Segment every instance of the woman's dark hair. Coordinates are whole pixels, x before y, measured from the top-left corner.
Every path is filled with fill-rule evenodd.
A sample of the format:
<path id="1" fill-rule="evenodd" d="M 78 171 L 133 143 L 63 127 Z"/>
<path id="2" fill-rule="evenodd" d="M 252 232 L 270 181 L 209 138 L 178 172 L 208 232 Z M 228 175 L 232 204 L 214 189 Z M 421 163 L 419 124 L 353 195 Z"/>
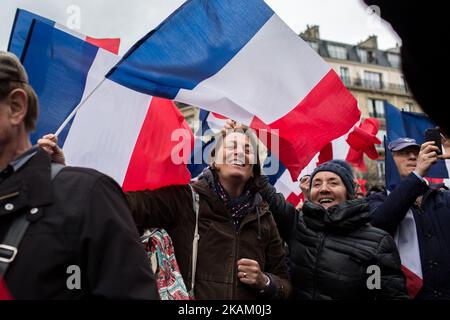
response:
<path id="1" fill-rule="evenodd" d="M 251 192 L 255 193 L 260 190 L 260 182 L 259 184 L 261 173 L 261 164 L 258 151 L 258 140 L 253 132 L 253 130 L 247 127 L 242 126 L 238 127 L 240 128 L 230 129 L 226 131 L 222 131 L 219 135 L 215 137 L 215 146 L 212 148 L 209 161 L 211 170 L 215 171 L 217 170 L 213 164 L 215 160 L 216 154 L 216 150 L 219 150 L 222 145 L 225 138 L 228 134 L 236 132 L 246 135 L 249 139 L 251 145 L 253 146 L 254 154 L 256 161 L 253 165 L 252 169 L 253 173 L 253 177 L 251 177 L 247 183 L 249 187 Z"/>

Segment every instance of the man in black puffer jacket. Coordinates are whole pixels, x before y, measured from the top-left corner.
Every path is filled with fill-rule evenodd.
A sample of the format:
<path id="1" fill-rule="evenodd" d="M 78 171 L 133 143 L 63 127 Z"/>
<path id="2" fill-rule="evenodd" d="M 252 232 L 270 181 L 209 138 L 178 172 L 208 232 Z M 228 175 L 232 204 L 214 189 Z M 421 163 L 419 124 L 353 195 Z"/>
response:
<path id="1" fill-rule="evenodd" d="M 369 207 L 364 199 L 354 199 L 355 189 L 351 167 L 343 161 L 334 160 L 318 166 L 311 176 L 310 201 L 306 201 L 300 213 L 265 180 L 262 195 L 269 203 L 281 235 L 289 245 L 292 282 L 296 299 L 328 300 L 333 299 L 359 299 L 363 300 L 380 299 L 408 299 L 403 273 L 400 268 L 400 258 L 394 242 L 389 233 L 373 227 L 369 224 L 370 218 Z M 375 270 L 380 270 L 380 287 L 373 289 L 369 277 L 375 274 L 369 266 L 376 266 Z"/>

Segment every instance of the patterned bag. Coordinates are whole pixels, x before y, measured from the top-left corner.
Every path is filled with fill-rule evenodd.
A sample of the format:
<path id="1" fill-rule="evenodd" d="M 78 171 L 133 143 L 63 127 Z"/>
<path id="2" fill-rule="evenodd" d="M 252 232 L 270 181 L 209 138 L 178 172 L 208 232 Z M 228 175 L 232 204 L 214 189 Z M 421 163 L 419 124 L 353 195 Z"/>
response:
<path id="1" fill-rule="evenodd" d="M 143 242 L 155 276 L 159 295 L 161 300 L 189 300 L 190 298 L 189 294 L 180 272 L 178 264 L 176 260 L 173 245 L 170 237 L 164 229 L 152 229 L 151 231 L 147 230 L 143 237 Z"/>
<path id="2" fill-rule="evenodd" d="M 196 215 L 196 223 L 194 233 L 192 259 L 192 285 L 190 290 L 188 291 L 181 274 L 176 259 L 174 249 L 171 238 L 165 230 L 157 228 L 151 230 L 147 230 L 141 238 L 148 256 L 153 271 L 155 275 L 159 295 L 161 300 L 194 300 L 194 291 L 196 271 L 197 253 L 199 237 L 198 230 L 199 202 L 199 194 L 189 185 L 192 191 L 193 205 L 194 211 Z"/>

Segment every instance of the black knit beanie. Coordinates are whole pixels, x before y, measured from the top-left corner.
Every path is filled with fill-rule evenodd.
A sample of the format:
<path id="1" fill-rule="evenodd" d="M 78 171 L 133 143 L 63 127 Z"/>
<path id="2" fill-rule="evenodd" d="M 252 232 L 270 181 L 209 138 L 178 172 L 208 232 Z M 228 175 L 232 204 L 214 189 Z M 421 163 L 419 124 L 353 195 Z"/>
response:
<path id="1" fill-rule="evenodd" d="M 319 172 L 323 171 L 327 171 L 332 172 L 338 175 L 342 180 L 348 192 L 351 196 L 355 196 L 355 185 L 352 168 L 348 163 L 342 160 L 332 160 L 322 164 L 315 169 L 311 175 L 310 180 L 310 189 L 311 189 L 314 176 Z"/>

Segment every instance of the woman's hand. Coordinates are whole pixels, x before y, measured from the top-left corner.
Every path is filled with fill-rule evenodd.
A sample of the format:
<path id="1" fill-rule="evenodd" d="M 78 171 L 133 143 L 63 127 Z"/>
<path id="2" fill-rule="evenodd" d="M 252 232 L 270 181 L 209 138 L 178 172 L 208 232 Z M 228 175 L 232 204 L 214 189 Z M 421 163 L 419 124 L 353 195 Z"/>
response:
<path id="1" fill-rule="evenodd" d="M 57 143 L 58 139 L 57 138 L 54 134 L 47 134 L 37 141 L 38 145 L 50 155 L 53 162 L 59 163 L 66 166 L 64 154 L 61 148 L 60 149 Z"/>
<path id="2" fill-rule="evenodd" d="M 304 175 L 300 180 L 300 188 L 303 194 L 305 200 L 307 200 L 309 198 L 310 190 L 310 175 L 308 174 L 309 175 Z"/>
<path id="3" fill-rule="evenodd" d="M 222 132 L 226 133 L 229 130 L 243 130 L 247 127 L 233 120 L 228 119 L 225 124 L 222 130 Z"/>
<path id="4" fill-rule="evenodd" d="M 238 277 L 241 282 L 250 286 L 256 289 L 262 290 L 266 288 L 269 281 L 268 276 L 264 274 L 261 270 L 258 262 L 254 260 L 248 259 L 241 259 L 237 262 L 238 268 Z"/>

